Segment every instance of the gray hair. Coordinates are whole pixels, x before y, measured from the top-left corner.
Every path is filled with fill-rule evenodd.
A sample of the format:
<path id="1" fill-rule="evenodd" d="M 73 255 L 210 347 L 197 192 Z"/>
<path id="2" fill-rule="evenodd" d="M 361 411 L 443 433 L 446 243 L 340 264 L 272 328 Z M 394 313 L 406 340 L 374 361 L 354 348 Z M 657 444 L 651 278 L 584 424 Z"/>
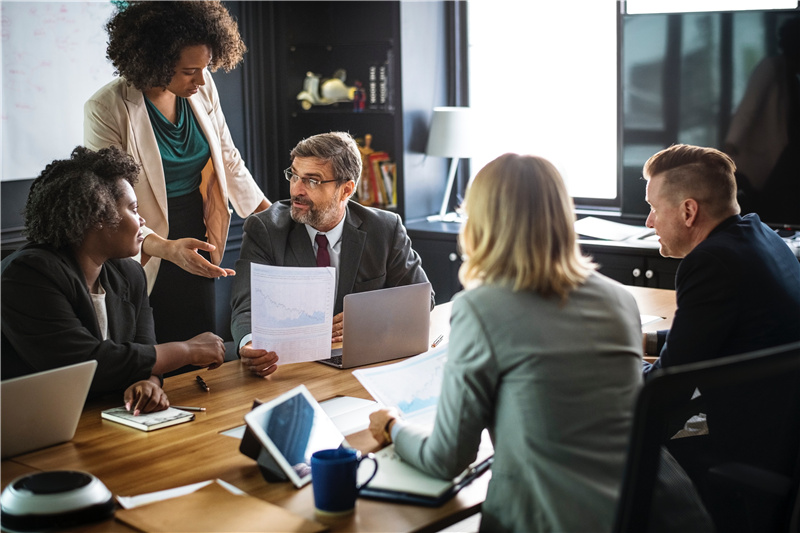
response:
<path id="1" fill-rule="evenodd" d="M 343 181 L 353 180 L 357 186 L 362 170 L 362 159 L 358 146 L 351 134 L 344 132 L 332 132 L 315 135 L 302 140 L 297 144 L 291 152 L 291 158 L 316 158 L 331 163 L 335 179 Z"/>

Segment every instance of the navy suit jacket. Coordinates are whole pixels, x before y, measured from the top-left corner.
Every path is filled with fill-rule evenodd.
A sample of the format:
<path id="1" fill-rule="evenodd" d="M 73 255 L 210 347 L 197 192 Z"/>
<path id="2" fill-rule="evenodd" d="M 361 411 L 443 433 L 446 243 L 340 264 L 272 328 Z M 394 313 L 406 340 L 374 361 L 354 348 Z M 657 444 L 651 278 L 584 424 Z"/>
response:
<path id="1" fill-rule="evenodd" d="M 743 353 L 800 340 L 800 262 L 781 238 L 754 214 L 743 216 L 736 215 L 724 220 L 693 250 L 682 261 L 676 273 L 677 308 L 671 329 L 660 333 L 660 356 L 653 368 L 672 366 Z"/>
<path id="2" fill-rule="evenodd" d="M 90 390 L 91 395 L 121 392 L 134 382 L 148 378 L 156 361 L 155 340 L 152 313 L 147 296 L 145 275 L 141 265 L 133 259 L 111 259 L 103 265 L 99 280 L 106 293 L 105 300 L 108 319 L 108 339 L 103 341 L 94 307 L 84 276 L 71 251 L 55 249 L 47 245 L 28 244 L 5 259 L 2 264 L 2 380 L 90 360 L 97 360 L 98 365 Z"/>
<path id="3" fill-rule="evenodd" d="M 337 294 L 333 312 L 337 314 L 342 312 L 344 295 L 403 285 L 428 282 L 418 254 L 414 251 L 401 220 L 397 214 L 363 206 L 351 201 L 347 205 L 342 237 Z M 316 267 L 316 258 L 305 225 L 293 221 L 290 215 L 290 200 L 275 202 L 268 210 L 248 216 L 245 222 L 240 257 L 235 266 L 236 273 L 232 288 L 232 317 L 231 328 L 235 345 L 239 346 L 243 337 L 251 333 L 250 266 L 251 262 L 276 266 Z M 431 308 L 434 304 L 434 294 L 431 290 Z"/>
<path id="4" fill-rule="evenodd" d="M 743 216 L 735 215 L 725 220 L 683 259 L 676 274 L 677 307 L 671 330 L 659 333 L 666 341 L 653 368 L 668 367 L 744 353 L 800 340 L 800 263 L 786 244 L 754 214 Z M 783 433 L 787 407 L 798 401 L 800 376 L 793 374 L 745 390 L 728 391 L 723 395 L 701 393 L 711 439 L 716 434 L 734 435 L 738 432 L 759 432 L 762 438 L 754 448 L 745 450 L 737 439 L 715 440 L 715 450 L 774 469 L 785 467 L 770 462 L 787 455 L 779 448 L 791 442 Z"/>

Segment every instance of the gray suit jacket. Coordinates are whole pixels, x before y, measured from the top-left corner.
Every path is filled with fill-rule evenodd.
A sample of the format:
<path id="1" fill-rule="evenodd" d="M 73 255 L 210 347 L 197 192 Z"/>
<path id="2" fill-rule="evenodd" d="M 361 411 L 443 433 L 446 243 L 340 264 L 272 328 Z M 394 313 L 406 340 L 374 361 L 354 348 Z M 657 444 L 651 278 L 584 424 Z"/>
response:
<path id="1" fill-rule="evenodd" d="M 475 459 L 483 428 L 488 428 L 496 452 L 487 497 L 482 507 L 481 531 L 611 531 L 626 456 L 634 401 L 641 384 L 641 329 L 638 308 L 633 296 L 620 285 L 594 273 L 562 303 L 558 298 L 545 299 L 533 292 L 486 285 L 457 295 L 453 305 L 450 342 L 434 430 L 404 424 L 398 427 L 395 444 L 398 455 L 425 471 L 442 478 L 453 478 Z"/>
<path id="2" fill-rule="evenodd" d="M 348 294 L 428 281 L 418 255 L 411 247 L 411 243 L 399 215 L 385 211 L 366 207 L 351 201 L 348 205 L 343 229 L 337 295 L 333 311 L 335 315 L 343 310 L 343 297 Z M 232 289 L 232 318 L 231 329 L 237 348 L 244 336 L 251 333 L 250 266 L 252 262 L 275 266 L 316 267 L 316 259 L 305 225 L 294 222 L 290 215 L 290 201 L 284 200 L 274 204 L 267 210 L 250 216 L 246 219 L 240 257 L 235 266 L 236 272 Z M 435 303 L 431 293 L 431 307 Z"/>

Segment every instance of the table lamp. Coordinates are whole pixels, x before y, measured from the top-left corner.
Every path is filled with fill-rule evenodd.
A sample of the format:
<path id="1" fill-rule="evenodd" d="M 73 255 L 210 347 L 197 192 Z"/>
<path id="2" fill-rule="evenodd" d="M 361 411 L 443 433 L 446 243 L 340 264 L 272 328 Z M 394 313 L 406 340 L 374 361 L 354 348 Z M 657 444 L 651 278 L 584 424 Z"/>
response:
<path id="1" fill-rule="evenodd" d="M 456 221 L 460 218 L 454 213 L 447 213 L 455 176 L 460 158 L 466 158 L 473 156 L 473 138 L 471 109 L 467 107 L 435 107 L 432 119 L 426 151 L 427 155 L 452 158 L 443 199 L 439 213 L 428 217 L 430 221 Z"/>

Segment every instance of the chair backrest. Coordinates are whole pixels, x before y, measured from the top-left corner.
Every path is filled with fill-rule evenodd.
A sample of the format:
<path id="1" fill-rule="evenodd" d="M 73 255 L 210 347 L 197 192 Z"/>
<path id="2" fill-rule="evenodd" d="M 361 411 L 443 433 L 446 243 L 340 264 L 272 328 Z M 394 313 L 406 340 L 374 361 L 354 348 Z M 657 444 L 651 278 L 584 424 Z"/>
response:
<path id="1" fill-rule="evenodd" d="M 761 450 L 764 455 L 783 454 L 787 457 L 769 457 L 772 463 L 787 465 L 785 471 L 776 473 L 790 478 L 793 488 L 786 500 L 793 502 L 796 495 L 798 482 L 798 458 L 800 454 L 800 341 L 750 353 L 658 370 L 644 385 L 636 401 L 629 450 L 614 527 L 615 532 L 647 532 L 653 494 L 659 463 L 659 450 L 672 436 L 671 416 L 689 402 L 695 388 L 712 397 L 715 404 L 720 405 L 728 398 L 732 405 L 742 406 L 739 397 L 746 396 L 751 405 L 747 406 L 748 411 L 777 414 L 769 424 L 761 425 L 761 421 L 742 416 L 738 431 L 733 435 L 716 434 L 718 428 L 723 433 L 731 428 L 724 426 L 716 428 L 709 413 L 709 429 L 718 441 L 739 440 L 742 449 L 752 450 L 765 443 L 774 440 L 778 450 Z M 748 392 L 765 386 L 782 395 L 779 405 L 775 405 L 775 395 L 767 395 L 763 403 Z M 708 509 L 713 518 L 715 511 Z"/>

